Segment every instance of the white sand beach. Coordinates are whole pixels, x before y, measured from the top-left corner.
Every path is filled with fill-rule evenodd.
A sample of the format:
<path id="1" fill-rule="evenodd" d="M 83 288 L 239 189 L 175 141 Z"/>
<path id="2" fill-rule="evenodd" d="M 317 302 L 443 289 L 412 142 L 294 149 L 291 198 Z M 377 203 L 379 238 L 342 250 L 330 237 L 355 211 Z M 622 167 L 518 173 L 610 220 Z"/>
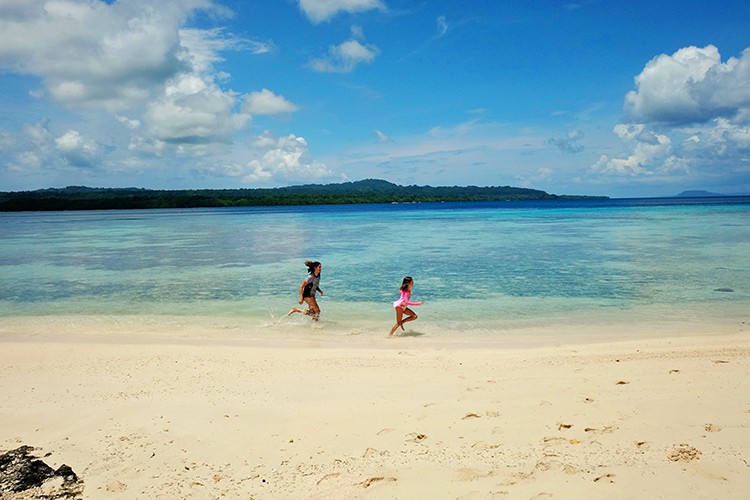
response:
<path id="1" fill-rule="evenodd" d="M 67 463 L 84 481 L 84 498 L 132 499 L 441 498 L 480 499 L 593 498 L 746 499 L 750 482 L 750 333 L 743 332 L 613 343 L 537 348 L 420 344 L 419 339 L 396 338 L 365 345 L 324 346 L 287 342 L 247 342 L 233 346 L 207 342 L 169 342 L 141 333 L 135 341 L 64 339 L 60 337 L 4 336 L 0 349 L 3 374 L 0 378 L 0 450 L 5 451 L 27 444 L 53 468 Z"/>

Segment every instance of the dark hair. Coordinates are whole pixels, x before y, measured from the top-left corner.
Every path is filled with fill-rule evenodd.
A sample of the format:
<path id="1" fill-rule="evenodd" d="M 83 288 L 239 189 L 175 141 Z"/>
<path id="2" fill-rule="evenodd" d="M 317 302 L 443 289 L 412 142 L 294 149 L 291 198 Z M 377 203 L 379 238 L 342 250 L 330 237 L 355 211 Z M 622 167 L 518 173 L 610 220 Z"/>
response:
<path id="1" fill-rule="evenodd" d="M 409 276 L 406 276 L 403 280 L 400 289 L 402 291 L 404 291 L 408 289 L 408 285 L 413 282 L 413 278 Z"/>
<path id="2" fill-rule="evenodd" d="M 314 273 L 315 268 L 316 268 L 321 265 L 321 263 L 317 261 L 310 261 L 308 260 L 304 262 L 307 267 L 309 273 Z"/>

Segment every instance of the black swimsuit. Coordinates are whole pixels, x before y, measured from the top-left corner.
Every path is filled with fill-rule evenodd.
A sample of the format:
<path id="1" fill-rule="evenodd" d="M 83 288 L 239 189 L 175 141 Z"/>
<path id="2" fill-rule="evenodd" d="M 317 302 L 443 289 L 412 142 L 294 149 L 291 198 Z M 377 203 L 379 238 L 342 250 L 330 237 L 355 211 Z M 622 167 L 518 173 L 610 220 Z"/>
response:
<path id="1" fill-rule="evenodd" d="M 303 290 L 303 295 L 302 293 L 303 298 L 314 297 L 320 281 L 320 277 L 313 274 L 311 274 L 305 279 L 308 281 Z"/>

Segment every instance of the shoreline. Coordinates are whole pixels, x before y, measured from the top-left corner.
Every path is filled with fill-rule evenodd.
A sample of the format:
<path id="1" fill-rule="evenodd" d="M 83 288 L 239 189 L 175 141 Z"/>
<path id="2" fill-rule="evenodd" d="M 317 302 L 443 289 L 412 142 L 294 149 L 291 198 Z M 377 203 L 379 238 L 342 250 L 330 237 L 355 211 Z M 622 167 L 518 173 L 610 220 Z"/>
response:
<path id="1" fill-rule="evenodd" d="M 387 317 L 381 322 L 361 321 L 350 324 L 323 319 L 317 324 L 304 317 L 281 317 L 270 320 L 256 318 L 172 315 L 54 315 L 4 316 L 0 322 L 0 343 L 26 341 L 67 342 L 125 344 L 155 344 L 296 347 L 307 345 L 323 348 L 389 348 L 392 341 L 410 348 L 452 348 L 525 349 L 637 342 L 688 337 L 712 337 L 750 332 L 750 320 L 746 321 L 744 315 L 727 316 L 718 321 L 715 316 L 699 322 L 666 320 L 657 323 L 651 319 L 627 322 L 622 318 L 601 317 L 584 324 L 574 321 L 515 328 L 501 325 L 480 333 L 454 330 L 455 324 L 436 328 L 437 321 L 424 320 L 408 325 L 405 331 L 399 331 L 391 337 L 386 334 L 391 325 Z"/>
<path id="2" fill-rule="evenodd" d="M 239 344 L 170 342 L 142 335 L 128 343 L 70 340 L 61 335 L 4 339 L 0 356 L 4 369 L 0 390 L 5 397 L 0 405 L 1 451 L 28 444 L 52 467 L 68 464 L 84 482 L 84 498 L 412 498 L 423 495 L 438 498 L 742 498 L 750 486 L 750 334 L 739 332 L 586 344 L 512 348 L 427 342 L 422 338 L 382 339 L 383 348 L 372 349 L 372 341 L 358 344 L 279 341 L 268 343 L 257 340 Z"/>

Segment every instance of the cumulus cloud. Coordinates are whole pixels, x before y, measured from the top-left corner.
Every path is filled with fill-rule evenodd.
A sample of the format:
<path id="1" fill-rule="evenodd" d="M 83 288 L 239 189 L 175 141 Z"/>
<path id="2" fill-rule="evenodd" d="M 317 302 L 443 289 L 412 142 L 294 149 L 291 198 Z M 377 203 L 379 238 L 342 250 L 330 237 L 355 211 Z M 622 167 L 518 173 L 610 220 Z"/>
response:
<path id="1" fill-rule="evenodd" d="M 19 134 L 12 134 L 4 133 L 3 148 L 2 152 L 7 157 L 7 167 L 10 171 L 26 173 L 31 171 L 35 171 L 41 168 L 44 158 L 48 155 L 51 148 L 52 135 L 48 131 L 46 123 L 42 122 L 32 125 L 25 125 Z"/>
<path id="2" fill-rule="evenodd" d="M 364 12 L 375 9 L 380 10 L 385 10 L 385 5 L 379 0 L 299 0 L 299 5 L 301 10 L 308 18 L 312 23 L 317 24 L 329 20 L 341 12 L 352 13 Z"/>
<path id="3" fill-rule="evenodd" d="M 719 51 L 714 45 L 703 47 L 686 47 L 670 55 L 662 54 L 649 61 L 635 80 L 636 88 L 625 96 L 625 112 L 629 121 L 616 126 L 613 131 L 623 142 L 626 152 L 615 157 L 604 155 L 591 167 L 591 172 L 620 176 L 650 176 L 658 174 L 691 175 L 700 182 L 725 169 L 735 169 L 746 162 L 750 149 L 750 48 L 744 50 L 741 56 L 722 62 Z"/>
<path id="4" fill-rule="evenodd" d="M 282 96 L 277 95 L 265 88 L 258 92 L 253 92 L 245 96 L 242 108 L 245 112 L 251 115 L 270 115 L 284 113 L 289 113 L 297 111 L 298 107 L 294 104 L 288 101 Z"/>
<path id="5" fill-rule="evenodd" d="M 242 181 L 247 183 L 266 182 L 273 180 L 298 181 L 313 181 L 326 178 L 332 178 L 334 174 L 324 163 L 311 159 L 306 140 L 293 134 L 277 138 L 269 132 L 265 132 L 252 140 L 252 147 L 257 156 L 242 167 L 233 167 L 229 170 L 230 175 L 241 177 Z"/>
<path id="6" fill-rule="evenodd" d="M 24 126 L 18 135 L 14 136 L 7 135 L 9 149 L 4 152 L 9 154 L 8 168 L 15 172 L 31 173 L 44 171 L 50 172 L 58 168 L 66 168 L 70 167 L 88 169 L 100 167 L 102 149 L 98 142 L 76 130 L 68 130 L 63 134 L 56 137 L 50 132 L 48 121 L 43 121 L 38 123 Z"/>
<path id="7" fill-rule="evenodd" d="M 67 107 L 119 112 L 123 110 L 146 109 L 143 119 L 158 139 L 169 141 L 225 141 L 228 134 L 248 123 L 247 114 L 232 112 L 237 100 L 235 93 L 221 89 L 216 82 L 226 76 L 214 71 L 214 65 L 222 60 L 221 51 L 242 49 L 245 43 L 219 29 L 202 30 L 182 28 L 188 17 L 197 10 L 205 10 L 222 15 L 226 12 L 208 0 L 170 0 L 159 3 L 159 8 L 138 0 L 123 0 L 110 4 L 102 2 L 31 0 L 22 4 L 5 1 L 0 9 L 9 16 L 0 16 L 0 29 L 4 34 L 0 47 L 0 69 L 39 76 L 45 87 L 44 95 Z M 133 128 L 140 119 L 132 117 L 122 123 Z"/>
<path id="8" fill-rule="evenodd" d="M 216 69 L 224 60 L 223 53 L 229 50 L 265 54 L 275 50 L 273 43 L 238 38 L 222 28 L 202 29 L 187 27 L 188 19 L 200 10 L 217 20 L 232 14 L 210 0 L 120 0 L 116 2 L 77 0 L 0 0 L 0 71 L 38 76 L 42 87 L 29 92 L 39 99 L 48 99 L 70 109 L 84 111 L 105 123 L 109 120 L 129 135 L 115 144 L 104 144 L 86 136 L 73 126 L 65 133 L 53 136 L 46 122 L 28 126 L 20 133 L 3 133 L 1 145 L 7 168 L 25 172 L 42 168 L 90 167 L 102 164 L 106 154 L 108 166 L 135 164 L 146 166 L 145 159 L 223 154 L 239 132 L 247 127 L 253 116 L 295 112 L 299 107 L 268 89 L 243 94 L 222 87 L 232 76 Z M 307 159 L 306 142 L 278 140 L 274 146 L 263 153 L 253 166 L 260 179 L 270 175 L 317 175 L 323 167 Z M 364 60 L 371 49 L 357 50 L 357 46 L 341 46 L 332 63 L 352 67 Z M 335 11 L 356 11 L 363 7 L 356 2 L 332 4 Z M 315 11 L 316 1 L 307 6 Z"/>
<path id="9" fill-rule="evenodd" d="M 379 49 L 373 45 L 364 45 L 357 40 L 351 39 L 341 44 L 329 47 L 329 52 L 325 57 L 313 59 L 310 63 L 310 67 L 317 72 L 342 73 L 347 73 L 353 71 L 357 65 L 364 63 L 370 63 L 376 58 L 379 53 Z"/>
<path id="10" fill-rule="evenodd" d="M 80 132 L 73 130 L 69 130 L 55 140 L 56 149 L 60 152 L 69 165 L 77 167 L 83 167 L 87 168 L 96 166 L 96 162 L 99 151 L 99 147 L 95 141 L 84 137 Z"/>
<path id="11" fill-rule="evenodd" d="M 144 119 L 150 133 L 155 140 L 182 145 L 181 154 L 190 151 L 200 154 L 205 151 L 205 147 L 194 147 L 211 143 L 228 143 L 233 133 L 243 128 L 249 123 L 251 116 L 246 110 L 237 110 L 240 97 L 237 93 L 221 89 L 217 83 L 214 68 L 215 63 L 222 60 L 219 51 L 234 46 L 234 41 L 227 42 L 221 30 L 180 30 L 182 49 L 178 59 L 185 64 L 185 71 L 178 72 L 164 84 L 162 95 L 148 103 Z"/>
<path id="12" fill-rule="evenodd" d="M 643 124 L 633 125 L 626 125 L 620 124 L 614 127 L 614 132 L 631 146 L 633 152 L 628 157 L 620 159 L 616 158 L 611 159 L 606 155 L 602 155 L 598 161 L 591 167 L 594 172 L 631 176 L 653 173 L 653 167 L 663 160 L 670 158 L 671 148 L 671 141 L 668 136 L 651 133 Z"/>
<path id="13" fill-rule="evenodd" d="M 100 2 L 29 0 L 22 8 L 16 5 L 11 11 L 15 14 L 8 17 L 0 15 L 0 30 L 4 33 L 0 47 L 0 69 L 41 76 L 47 95 L 65 106 L 112 110 L 125 109 L 137 102 L 147 99 L 157 91 L 162 82 L 182 69 L 180 38 L 178 28 L 195 8 L 211 8 L 209 0 L 173 1 L 164 4 L 164 8 L 145 8 L 142 2 L 122 1 L 111 4 Z"/>
<path id="14" fill-rule="evenodd" d="M 233 113 L 237 98 L 233 93 L 223 91 L 212 82 L 192 74 L 182 74 L 173 79 L 167 87 L 163 97 L 150 103 L 144 117 L 147 126 L 154 137 L 166 142 L 191 144 L 228 141 L 231 134 L 245 126 L 251 118 L 247 113 Z"/>
<path id="15" fill-rule="evenodd" d="M 670 56 L 662 54 L 651 60 L 635 79 L 636 89 L 626 95 L 626 111 L 634 121 L 681 125 L 691 123 L 704 123 L 719 117 L 733 117 L 750 106 L 750 48 L 745 50 L 739 58 L 733 57 L 722 63 L 718 49 L 712 45 L 701 48 L 692 46 L 681 49 Z"/>

